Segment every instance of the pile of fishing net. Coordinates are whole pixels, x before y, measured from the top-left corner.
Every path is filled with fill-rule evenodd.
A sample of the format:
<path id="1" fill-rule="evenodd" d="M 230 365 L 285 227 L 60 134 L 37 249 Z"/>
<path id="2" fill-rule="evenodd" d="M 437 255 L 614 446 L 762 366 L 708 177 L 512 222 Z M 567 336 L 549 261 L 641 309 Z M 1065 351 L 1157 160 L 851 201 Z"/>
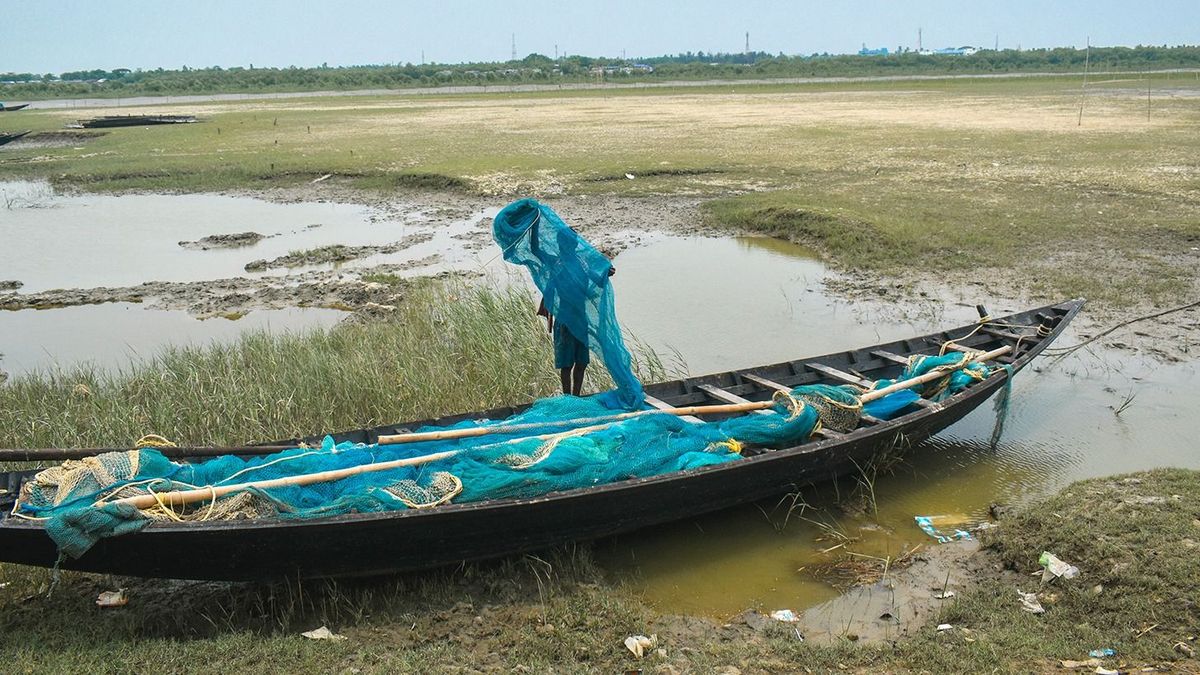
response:
<path id="1" fill-rule="evenodd" d="M 615 312 L 615 299 L 609 276 L 612 266 L 609 260 L 575 232 L 549 207 L 533 199 L 522 199 L 509 204 L 494 217 L 493 236 L 506 261 L 526 267 L 534 283 L 542 294 L 546 308 L 556 321 L 597 355 L 609 371 L 616 386 L 615 395 L 621 406 L 630 409 L 640 406 L 643 394 L 641 384 L 632 371 L 630 353 L 624 343 Z"/>
<path id="2" fill-rule="evenodd" d="M 65 553 L 78 557 L 101 537 L 137 530 L 156 520 L 191 521 L 263 517 L 300 518 L 429 507 L 445 503 L 540 496 L 550 492 L 590 487 L 631 478 L 642 478 L 736 460 L 745 445 L 787 447 L 807 440 L 820 423 L 820 411 L 805 400 L 829 400 L 853 409 L 858 391 L 851 387 L 810 385 L 779 396 L 767 410 L 711 422 L 700 422 L 650 409 L 610 422 L 592 423 L 629 413 L 611 406 L 610 396 L 579 397 L 559 396 L 540 400 L 520 414 L 501 421 L 470 420 L 451 427 L 416 429 L 413 433 L 492 427 L 485 436 L 390 444 L 335 444 L 328 436 L 321 448 L 297 448 L 266 456 L 246 458 L 230 455 L 195 463 L 172 462 L 152 448 L 106 454 L 47 469 L 23 485 L 16 513 L 24 517 L 45 519 L 45 528 Z M 160 495 L 179 490 L 213 491 L 225 487 L 435 455 L 441 459 L 312 484 L 245 489 L 182 507 L 169 504 Z M 143 495 L 159 495 L 149 508 L 137 509 L 118 500 Z"/>

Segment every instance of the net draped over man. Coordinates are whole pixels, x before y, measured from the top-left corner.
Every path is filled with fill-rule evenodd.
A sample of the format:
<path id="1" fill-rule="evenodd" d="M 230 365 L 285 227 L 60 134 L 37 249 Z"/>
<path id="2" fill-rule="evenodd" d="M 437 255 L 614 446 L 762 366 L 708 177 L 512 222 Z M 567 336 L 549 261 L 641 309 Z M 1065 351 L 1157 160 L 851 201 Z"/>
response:
<path id="1" fill-rule="evenodd" d="M 496 215 L 493 225 L 493 233 L 506 261 L 525 266 L 543 296 L 539 314 L 546 316 L 555 344 L 555 365 L 560 371 L 564 393 L 579 395 L 590 352 L 597 354 L 609 371 L 616 385 L 614 406 L 633 410 L 642 406 L 644 398 L 641 384 L 632 371 L 632 358 L 624 343 L 615 315 L 615 300 L 609 277 L 615 272 L 612 263 L 567 225 L 553 210 L 533 199 L 522 199 L 508 205 Z"/>

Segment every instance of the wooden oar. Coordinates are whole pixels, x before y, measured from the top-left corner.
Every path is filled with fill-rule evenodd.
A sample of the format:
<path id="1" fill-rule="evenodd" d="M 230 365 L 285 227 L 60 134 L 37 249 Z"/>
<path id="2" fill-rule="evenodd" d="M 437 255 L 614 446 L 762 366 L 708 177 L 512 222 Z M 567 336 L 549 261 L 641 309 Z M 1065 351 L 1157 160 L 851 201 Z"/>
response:
<path id="1" fill-rule="evenodd" d="M 228 485 L 130 497 L 117 500 L 110 503 L 131 505 L 141 509 L 160 505 L 178 506 L 217 498 L 243 490 L 306 485 L 343 479 L 355 475 L 429 463 L 453 457 L 464 452 L 529 440 L 540 440 L 584 434 L 610 427 L 619 419 L 606 423 L 583 427 L 567 431 L 512 439 L 487 446 L 464 448 L 397 460 L 287 477 Z M 955 367 L 934 371 L 865 394 L 862 398 L 864 402 L 877 399 L 889 393 L 941 378 L 970 363 L 985 361 L 1011 351 L 1012 347 L 1003 347 L 980 355 L 974 359 L 966 359 Z M 623 419 L 640 414 L 665 413 L 679 415 L 701 414 L 707 412 L 739 412 L 766 408 L 775 404 L 772 400 L 752 403 L 709 406 L 697 406 L 627 413 Z M 454 431 L 476 431 L 475 428 Z"/>
<path id="2" fill-rule="evenodd" d="M 378 436 L 378 444 L 384 445 L 431 441 L 449 440 L 495 434 L 510 433 L 551 426 L 558 426 L 616 422 L 641 416 L 664 413 L 679 416 L 702 414 L 722 414 L 751 411 L 773 406 L 773 401 L 743 403 L 642 410 L 598 417 L 504 425 L 481 426 L 439 431 L 411 433 Z"/>

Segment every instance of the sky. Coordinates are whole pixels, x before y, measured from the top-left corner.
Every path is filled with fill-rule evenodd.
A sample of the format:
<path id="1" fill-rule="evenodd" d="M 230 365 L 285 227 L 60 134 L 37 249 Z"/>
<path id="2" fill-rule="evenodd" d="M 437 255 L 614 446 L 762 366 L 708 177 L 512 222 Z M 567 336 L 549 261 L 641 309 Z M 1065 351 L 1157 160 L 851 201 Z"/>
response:
<path id="1" fill-rule="evenodd" d="M 691 51 L 742 52 L 748 31 L 751 50 L 785 54 L 852 53 L 862 47 L 916 47 L 920 27 L 925 48 L 971 45 L 991 48 L 997 39 L 1002 49 L 1092 45 L 1200 44 L 1200 0 L 1155 0 L 1138 4 L 1127 0 L 997 0 L 985 3 L 968 0 L 828 0 L 820 2 L 772 0 L 609 1 L 361 0 L 0 0 L 0 72 L 59 72 L 89 69 L 231 66 L 329 66 L 394 63 L 501 61 L 511 58 L 514 33 L 519 58 L 533 52 L 633 58 Z"/>

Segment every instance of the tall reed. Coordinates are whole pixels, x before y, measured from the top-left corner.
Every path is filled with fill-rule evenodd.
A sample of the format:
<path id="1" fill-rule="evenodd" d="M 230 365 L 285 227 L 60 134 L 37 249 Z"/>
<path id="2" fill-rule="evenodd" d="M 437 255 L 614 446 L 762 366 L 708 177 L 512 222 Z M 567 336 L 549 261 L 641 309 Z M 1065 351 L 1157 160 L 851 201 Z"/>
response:
<path id="1" fill-rule="evenodd" d="M 431 284 L 414 288 L 389 319 L 366 323 L 345 323 L 332 329 L 278 335 L 252 331 L 233 343 L 193 347 L 169 347 L 153 357 L 115 372 L 84 366 L 15 377 L 0 388 L 0 447 L 124 447 L 151 432 L 186 445 L 232 445 L 384 424 L 524 402 L 555 393 L 558 386 L 549 337 L 527 292 L 517 289 L 500 290 L 456 284 Z M 662 377 L 665 369 L 653 351 L 636 347 L 639 371 L 646 378 Z M 599 364 L 588 371 L 593 390 L 612 386 Z"/>

